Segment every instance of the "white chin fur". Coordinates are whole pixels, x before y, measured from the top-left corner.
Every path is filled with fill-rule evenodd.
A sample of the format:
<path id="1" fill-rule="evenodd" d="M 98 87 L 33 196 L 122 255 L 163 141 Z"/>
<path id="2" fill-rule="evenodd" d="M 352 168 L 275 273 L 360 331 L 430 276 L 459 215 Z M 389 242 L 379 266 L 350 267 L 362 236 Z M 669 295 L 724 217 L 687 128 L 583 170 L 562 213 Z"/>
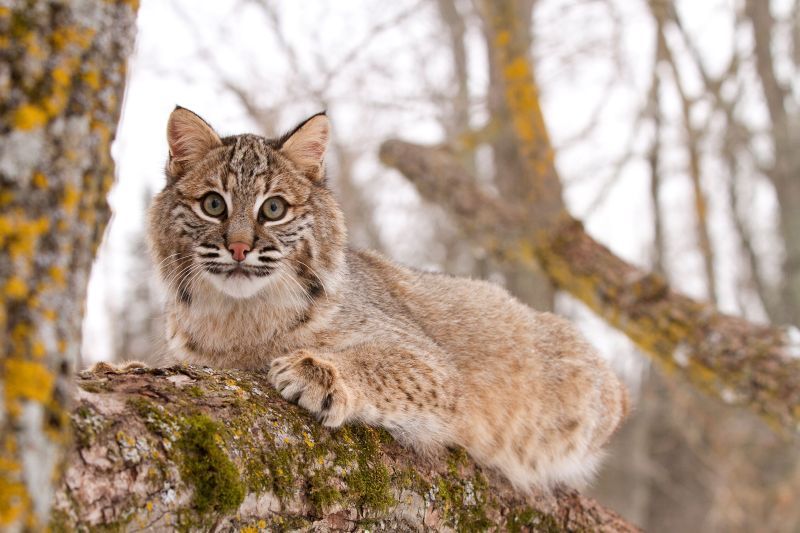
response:
<path id="1" fill-rule="evenodd" d="M 239 276 L 230 278 L 208 273 L 204 273 L 206 277 L 216 289 L 230 297 L 240 299 L 246 299 L 252 297 L 267 286 L 270 282 L 270 276 L 245 278 Z"/>

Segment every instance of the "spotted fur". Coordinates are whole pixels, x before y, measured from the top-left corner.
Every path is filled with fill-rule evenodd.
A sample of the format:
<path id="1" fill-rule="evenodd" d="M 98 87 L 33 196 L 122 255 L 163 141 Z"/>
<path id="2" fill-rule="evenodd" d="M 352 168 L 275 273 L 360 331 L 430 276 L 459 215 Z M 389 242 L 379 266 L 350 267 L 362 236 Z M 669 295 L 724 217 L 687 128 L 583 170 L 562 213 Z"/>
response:
<path id="1" fill-rule="evenodd" d="M 423 451 L 460 444 L 482 463 L 498 469 L 519 488 L 584 483 L 597 466 L 602 447 L 627 412 L 627 393 L 614 374 L 566 320 L 527 308 L 501 288 L 490 283 L 416 271 L 394 263 L 376 253 L 348 249 L 342 214 L 325 182 L 322 161 L 328 138 L 328 119 L 318 114 L 279 140 L 244 134 L 220 139 L 203 120 L 180 107 L 171 116 L 168 131 L 171 153 L 165 189 L 156 197 L 149 214 L 149 234 L 156 263 L 168 290 L 168 341 L 174 358 L 217 367 L 264 370 L 282 395 L 316 414 L 323 424 L 333 427 L 356 421 L 383 426 L 401 440 Z M 278 194 L 289 204 L 289 217 L 277 224 L 259 218 L 259 202 Z M 226 198 L 227 216 L 214 221 L 203 215 L 200 203 L 211 190 Z M 238 267 L 227 248 L 231 242 L 244 242 L 252 249 Z"/>

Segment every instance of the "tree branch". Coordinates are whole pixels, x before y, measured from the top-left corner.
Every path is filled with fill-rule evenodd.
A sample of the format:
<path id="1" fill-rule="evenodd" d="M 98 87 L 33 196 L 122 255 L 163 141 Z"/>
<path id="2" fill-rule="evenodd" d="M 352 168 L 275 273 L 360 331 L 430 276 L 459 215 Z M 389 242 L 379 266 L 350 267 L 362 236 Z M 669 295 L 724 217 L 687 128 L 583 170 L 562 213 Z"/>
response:
<path id="1" fill-rule="evenodd" d="M 107 528 L 161 530 L 176 528 L 227 530 L 279 529 L 352 530 L 378 524 L 387 530 L 544 530 L 636 531 L 617 516 L 572 490 L 557 490 L 552 494 L 536 492 L 525 499 L 492 472 L 476 467 L 463 451 L 455 450 L 425 459 L 396 444 L 385 431 L 353 425 L 332 432 L 319 426 L 302 410 L 285 402 L 274 392 L 263 374 L 192 367 L 175 367 L 166 369 L 140 369 L 122 373 L 84 373 L 78 378 L 77 407 L 72 416 L 77 438 L 58 498 L 52 526 L 61 530 Z"/>
<path id="2" fill-rule="evenodd" d="M 775 426 L 800 434 L 800 343 L 784 328 L 757 325 L 742 319 L 717 312 L 711 305 L 693 300 L 672 290 L 660 276 L 646 272 L 622 260 L 586 234 L 581 224 L 564 212 L 555 222 L 537 223 L 535 216 L 521 216 L 517 208 L 501 203 L 486 191 L 482 190 L 445 149 L 427 147 L 395 140 L 383 144 L 380 155 L 384 163 L 398 169 L 417 187 L 423 197 L 447 210 L 474 241 L 503 258 L 515 260 L 520 267 L 535 271 L 538 264 L 558 287 L 570 293 L 628 336 L 667 370 L 679 372 L 694 385 L 731 404 L 746 406 Z M 528 205 L 528 211 L 537 211 L 538 202 Z"/>

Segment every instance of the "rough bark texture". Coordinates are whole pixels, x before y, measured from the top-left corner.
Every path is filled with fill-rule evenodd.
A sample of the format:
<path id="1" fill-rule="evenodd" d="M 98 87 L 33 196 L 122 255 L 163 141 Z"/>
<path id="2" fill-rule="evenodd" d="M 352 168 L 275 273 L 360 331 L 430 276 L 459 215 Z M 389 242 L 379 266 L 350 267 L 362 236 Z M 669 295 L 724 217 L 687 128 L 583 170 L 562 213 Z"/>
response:
<path id="1" fill-rule="evenodd" d="M 571 489 L 522 497 L 493 473 L 475 466 L 463 451 L 455 450 L 424 459 L 394 442 L 386 432 L 364 426 L 350 426 L 334 431 L 323 429 L 306 412 L 280 399 L 262 374 L 177 366 L 168 369 L 142 369 L 121 373 L 83 373 L 78 381 L 77 407 L 72 416 L 77 438 L 57 501 L 51 526 L 60 531 L 108 529 L 129 530 L 215 529 L 248 531 L 310 529 L 321 531 L 357 530 L 504 531 L 631 531 L 636 529 Z"/>
<path id="2" fill-rule="evenodd" d="M 83 299 L 91 262 L 109 215 L 106 194 L 115 177 L 109 149 L 118 119 L 125 78 L 125 61 L 133 43 L 136 5 L 132 2 L 71 2 L 49 1 L 0 2 L 0 344 L 3 348 L 0 371 L 0 529 L 8 531 L 39 527 L 46 522 L 53 496 L 51 481 L 58 472 L 69 429 L 68 413 L 62 408 L 68 396 L 67 378 L 78 356 Z"/>

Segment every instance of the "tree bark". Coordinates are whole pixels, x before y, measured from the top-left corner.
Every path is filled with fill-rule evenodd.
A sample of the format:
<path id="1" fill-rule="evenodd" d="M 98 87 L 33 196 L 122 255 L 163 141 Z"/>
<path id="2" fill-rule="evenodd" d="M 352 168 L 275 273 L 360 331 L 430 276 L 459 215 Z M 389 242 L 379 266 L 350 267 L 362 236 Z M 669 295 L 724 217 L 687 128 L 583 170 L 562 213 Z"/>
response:
<path id="1" fill-rule="evenodd" d="M 109 216 L 106 195 L 115 177 L 109 149 L 117 124 L 125 79 L 125 62 L 134 40 L 135 1 L 81 2 L 21 0 L 0 5 L 0 344 L 3 348 L 0 373 L 0 530 L 36 529 L 46 524 L 53 496 L 52 480 L 58 475 L 69 430 L 67 403 L 70 371 L 78 357 L 83 299 L 92 260 Z"/>
<path id="2" fill-rule="evenodd" d="M 82 374 L 78 380 L 77 407 L 72 416 L 77 440 L 58 496 L 51 527 L 63 531 L 105 529 L 163 531 L 177 528 L 240 531 L 310 529 L 317 531 L 383 530 L 396 531 L 575 531 L 633 531 L 637 529 L 573 490 L 561 489 L 522 496 L 496 475 L 475 465 L 461 449 L 442 452 L 436 456 L 421 457 L 395 443 L 385 431 L 362 426 L 349 426 L 333 431 L 322 428 L 305 411 L 282 400 L 270 386 L 264 374 L 183 366 L 164 369 L 137 369 L 124 373 L 95 371 Z"/>

